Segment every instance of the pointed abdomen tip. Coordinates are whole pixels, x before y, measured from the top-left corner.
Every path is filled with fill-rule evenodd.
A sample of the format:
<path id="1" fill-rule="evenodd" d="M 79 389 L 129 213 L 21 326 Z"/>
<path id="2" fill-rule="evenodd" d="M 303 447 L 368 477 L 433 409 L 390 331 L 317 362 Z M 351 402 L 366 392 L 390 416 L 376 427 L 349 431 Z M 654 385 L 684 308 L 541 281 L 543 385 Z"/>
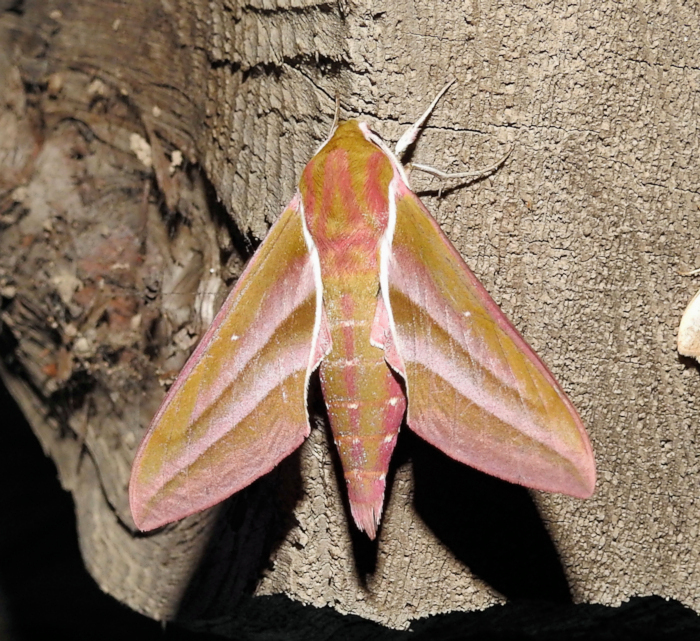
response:
<path id="1" fill-rule="evenodd" d="M 356 525 L 360 531 L 364 531 L 372 541 L 376 538 L 377 531 L 381 517 L 381 505 L 378 510 L 374 506 L 364 503 L 357 504 L 351 502 L 351 512 Z"/>

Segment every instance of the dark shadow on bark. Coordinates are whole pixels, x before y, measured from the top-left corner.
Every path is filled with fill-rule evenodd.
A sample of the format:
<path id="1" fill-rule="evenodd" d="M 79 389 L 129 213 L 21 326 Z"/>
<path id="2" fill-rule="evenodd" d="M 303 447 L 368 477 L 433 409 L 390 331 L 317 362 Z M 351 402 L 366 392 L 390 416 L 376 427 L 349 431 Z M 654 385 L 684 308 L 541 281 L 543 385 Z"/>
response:
<path id="1" fill-rule="evenodd" d="M 221 505 L 206 548 L 179 604 L 177 620 L 199 620 L 213 619 L 234 607 L 244 594 L 250 595 L 275 549 L 295 525 L 292 511 L 302 492 L 300 455 L 298 450 L 283 461 L 272 471 L 228 499 Z"/>
<path id="2" fill-rule="evenodd" d="M 692 368 L 700 372 L 700 363 L 692 357 L 684 356 L 679 353 L 677 356 L 677 361 L 687 368 Z"/>
<path id="3" fill-rule="evenodd" d="M 420 515 L 443 543 L 467 566 L 478 576 L 509 599 L 525 598 L 565 603 L 572 601 L 565 575 L 555 547 L 533 502 L 526 489 L 482 473 L 452 459 L 407 430 L 404 437 L 410 444 L 415 480 L 415 506 Z"/>
<path id="4" fill-rule="evenodd" d="M 32 641 L 40 639 L 56 639 L 120 641 L 127 639 L 166 639 L 160 624 L 131 610 L 101 591 L 84 566 L 78 545 L 74 508 L 70 493 L 61 488 L 53 462 L 45 455 L 18 407 L 0 381 L 0 414 L 3 418 L 0 433 L 0 581 L 0 638 L 9 641 Z"/>

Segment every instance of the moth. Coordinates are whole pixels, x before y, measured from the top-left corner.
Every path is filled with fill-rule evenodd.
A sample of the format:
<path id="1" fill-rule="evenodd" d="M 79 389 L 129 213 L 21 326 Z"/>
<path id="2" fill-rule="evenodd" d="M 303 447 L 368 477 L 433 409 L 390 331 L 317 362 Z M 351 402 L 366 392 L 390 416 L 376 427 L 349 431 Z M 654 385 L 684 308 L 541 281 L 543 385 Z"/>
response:
<path id="1" fill-rule="evenodd" d="M 268 472 L 301 444 L 310 431 L 307 400 L 310 375 L 317 369 L 347 487 L 351 514 L 358 528 L 374 539 L 381 519 L 389 463 L 404 416 L 409 428 L 454 459 L 506 480 L 534 488 L 585 498 L 592 494 L 596 480 L 592 448 L 579 415 L 550 372 L 496 305 L 410 187 L 407 173 L 399 158 L 413 141 L 447 86 L 399 141 L 394 152 L 362 121 L 350 120 L 335 127 L 303 171 L 296 194 L 271 229 L 163 401 L 136 455 L 130 482 L 130 504 L 135 523 L 141 530 L 150 530 L 212 506 Z"/>

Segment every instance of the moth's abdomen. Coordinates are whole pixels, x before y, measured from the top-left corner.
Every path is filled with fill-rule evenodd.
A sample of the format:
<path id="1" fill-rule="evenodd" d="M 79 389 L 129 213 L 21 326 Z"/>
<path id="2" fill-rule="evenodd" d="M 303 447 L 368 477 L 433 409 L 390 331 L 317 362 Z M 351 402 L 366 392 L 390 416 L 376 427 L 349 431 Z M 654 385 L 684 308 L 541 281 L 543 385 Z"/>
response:
<path id="1" fill-rule="evenodd" d="M 368 288 L 356 288 L 355 292 L 333 296 L 333 287 L 326 289 L 326 308 L 334 347 L 321 364 L 320 377 L 335 443 L 339 453 L 347 485 L 352 515 L 359 528 L 373 538 L 382 513 L 387 471 L 406 406 L 405 396 L 400 383 L 385 362 L 383 350 L 370 344 L 370 333 L 377 297 L 369 295 Z"/>

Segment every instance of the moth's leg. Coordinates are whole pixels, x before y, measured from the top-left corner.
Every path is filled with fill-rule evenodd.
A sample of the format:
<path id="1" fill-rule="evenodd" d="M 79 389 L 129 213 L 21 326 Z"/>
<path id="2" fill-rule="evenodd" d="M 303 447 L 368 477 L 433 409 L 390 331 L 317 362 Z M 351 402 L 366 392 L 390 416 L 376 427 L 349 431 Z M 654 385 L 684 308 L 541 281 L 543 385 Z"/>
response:
<path id="1" fill-rule="evenodd" d="M 395 149 L 395 155 L 399 158 L 415 140 L 419 132 L 425 121 L 433 110 L 439 100 L 456 80 L 451 80 L 438 94 L 430 105 L 420 118 L 403 134 L 397 143 Z"/>
<path id="2" fill-rule="evenodd" d="M 409 168 L 421 171 L 442 179 L 459 179 L 472 178 L 476 179 L 489 174 L 501 167 L 513 151 L 512 143 L 505 154 L 495 163 L 488 167 L 475 171 L 451 173 L 440 170 L 429 166 L 416 163 L 411 163 Z"/>

